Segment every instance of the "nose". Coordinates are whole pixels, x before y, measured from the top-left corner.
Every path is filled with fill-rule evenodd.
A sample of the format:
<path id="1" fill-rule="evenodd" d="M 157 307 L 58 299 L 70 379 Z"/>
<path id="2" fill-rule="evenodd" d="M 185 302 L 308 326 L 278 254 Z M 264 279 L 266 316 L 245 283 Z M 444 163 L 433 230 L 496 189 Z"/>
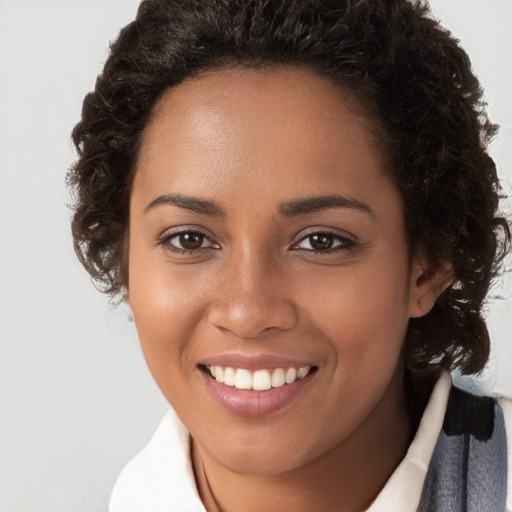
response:
<path id="1" fill-rule="evenodd" d="M 255 339 L 267 333 L 289 330 L 295 326 L 298 318 L 297 309 L 292 299 L 289 295 L 289 290 L 282 273 L 277 266 L 270 263 L 265 264 L 261 261 L 248 261 L 245 257 L 232 264 L 226 266 L 217 282 L 216 298 L 209 312 L 209 323 L 222 331 L 228 332 L 242 339 Z"/>

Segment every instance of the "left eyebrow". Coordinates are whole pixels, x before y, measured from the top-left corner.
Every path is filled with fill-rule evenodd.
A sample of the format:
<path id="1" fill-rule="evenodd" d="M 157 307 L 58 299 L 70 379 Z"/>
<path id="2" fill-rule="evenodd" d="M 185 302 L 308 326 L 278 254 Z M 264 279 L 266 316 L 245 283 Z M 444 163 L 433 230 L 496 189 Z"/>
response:
<path id="1" fill-rule="evenodd" d="M 314 196 L 282 203 L 279 207 L 279 213 L 286 217 L 291 217 L 299 215 L 311 213 L 332 208 L 346 208 L 359 210 L 375 218 L 375 214 L 369 206 L 349 197 L 337 195 L 330 195 Z"/>
<path id="2" fill-rule="evenodd" d="M 144 212 L 145 213 L 161 205 L 173 205 L 185 209 L 187 209 L 199 214 L 219 217 L 225 215 L 224 210 L 217 204 L 211 201 L 181 194 L 168 194 L 166 195 L 161 195 L 152 201 L 145 207 Z"/>

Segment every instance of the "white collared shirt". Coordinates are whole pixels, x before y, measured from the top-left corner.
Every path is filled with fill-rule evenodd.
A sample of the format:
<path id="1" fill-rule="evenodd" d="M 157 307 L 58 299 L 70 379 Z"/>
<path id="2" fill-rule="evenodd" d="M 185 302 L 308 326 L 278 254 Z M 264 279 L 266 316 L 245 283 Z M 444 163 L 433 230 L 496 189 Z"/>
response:
<path id="1" fill-rule="evenodd" d="M 206 512 L 196 488 L 192 464 L 190 457 L 190 437 L 186 428 L 171 409 L 164 417 L 147 446 L 130 461 L 126 464 L 118 478 L 113 490 L 109 508 L 109 512 Z M 393 473 L 367 512 L 414 512 L 418 507 L 425 479 L 432 454 L 441 430 L 452 382 L 449 373 L 443 373 L 435 385 L 414 439 L 409 448 L 405 457 Z M 508 440 L 512 440 L 512 402 L 507 400 L 497 400 L 504 413 Z M 508 465 L 507 512 L 512 512 L 512 464 Z M 508 460 L 512 462 L 512 442 L 508 442 Z"/>

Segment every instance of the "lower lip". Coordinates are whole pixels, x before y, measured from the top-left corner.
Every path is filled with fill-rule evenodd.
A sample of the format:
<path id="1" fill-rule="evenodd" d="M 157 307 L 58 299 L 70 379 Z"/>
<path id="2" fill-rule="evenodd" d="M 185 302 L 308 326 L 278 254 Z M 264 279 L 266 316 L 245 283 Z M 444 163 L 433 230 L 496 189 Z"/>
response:
<path id="1" fill-rule="evenodd" d="M 218 382 L 203 371 L 199 370 L 207 388 L 220 405 L 229 411 L 240 416 L 254 417 L 268 415 L 281 409 L 293 400 L 304 388 L 311 380 L 314 374 L 310 373 L 305 377 L 294 382 L 277 388 L 272 388 L 265 391 L 259 391 L 241 390 Z"/>

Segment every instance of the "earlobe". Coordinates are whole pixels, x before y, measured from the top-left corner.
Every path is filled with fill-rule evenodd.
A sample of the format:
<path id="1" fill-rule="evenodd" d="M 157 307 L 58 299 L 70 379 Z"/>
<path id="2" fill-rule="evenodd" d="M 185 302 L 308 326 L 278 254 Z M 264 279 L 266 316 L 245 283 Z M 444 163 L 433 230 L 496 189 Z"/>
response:
<path id="1" fill-rule="evenodd" d="M 424 316 L 431 310 L 438 298 L 454 281 L 454 275 L 452 265 L 448 263 L 442 262 L 433 267 L 425 264 L 424 260 L 417 258 L 413 266 L 413 271 L 411 277 L 411 283 L 410 306 L 409 316 L 412 318 Z"/>

